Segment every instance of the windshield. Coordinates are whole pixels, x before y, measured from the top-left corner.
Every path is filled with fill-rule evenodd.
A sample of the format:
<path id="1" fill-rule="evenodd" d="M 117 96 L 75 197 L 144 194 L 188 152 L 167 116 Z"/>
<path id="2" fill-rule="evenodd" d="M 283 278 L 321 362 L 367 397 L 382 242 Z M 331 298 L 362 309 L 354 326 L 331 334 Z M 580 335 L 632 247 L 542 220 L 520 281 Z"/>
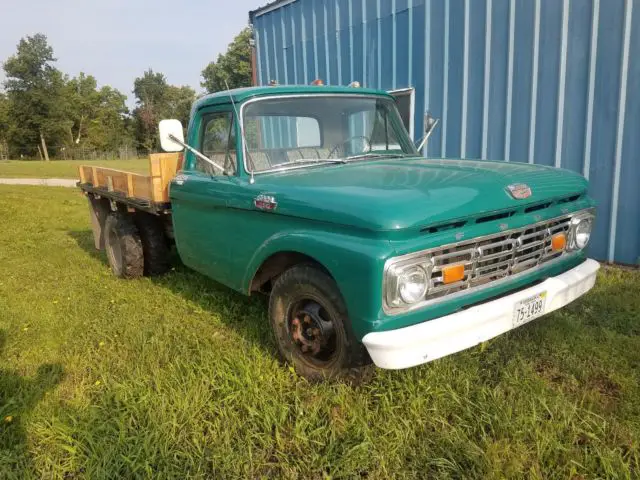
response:
<path id="1" fill-rule="evenodd" d="M 243 110 L 244 133 L 246 142 L 245 161 L 248 170 L 258 172 L 295 166 L 299 167 L 361 160 L 369 158 L 394 157 L 417 154 L 397 111 L 394 101 L 390 98 L 370 96 L 309 96 L 270 98 L 249 103 Z"/>

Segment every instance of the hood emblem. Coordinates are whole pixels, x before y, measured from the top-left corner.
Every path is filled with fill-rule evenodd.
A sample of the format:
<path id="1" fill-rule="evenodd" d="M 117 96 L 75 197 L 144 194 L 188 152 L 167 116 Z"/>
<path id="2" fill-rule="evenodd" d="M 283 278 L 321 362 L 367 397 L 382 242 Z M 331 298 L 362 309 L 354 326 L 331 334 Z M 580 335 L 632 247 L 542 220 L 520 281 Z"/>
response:
<path id="1" fill-rule="evenodd" d="M 512 184 L 507 186 L 507 189 L 513 198 L 518 199 L 525 199 L 531 196 L 532 194 L 531 188 L 528 185 L 521 183 L 517 184 Z"/>

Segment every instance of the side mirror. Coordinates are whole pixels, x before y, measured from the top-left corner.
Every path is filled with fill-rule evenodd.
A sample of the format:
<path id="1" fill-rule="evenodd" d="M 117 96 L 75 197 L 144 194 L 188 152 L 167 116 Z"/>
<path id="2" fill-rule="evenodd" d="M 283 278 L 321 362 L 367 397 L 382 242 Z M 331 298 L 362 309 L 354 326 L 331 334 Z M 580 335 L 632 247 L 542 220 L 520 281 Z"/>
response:
<path id="1" fill-rule="evenodd" d="M 422 150 L 428 139 L 432 133 L 439 121 L 440 120 L 432 116 L 426 111 L 424 118 L 424 135 L 417 147 L 418 151 Z"/>
<path id="2" fill-rule="evenodd" d="M 165 152 L 178 152 L 184 150 L 184 137 L 182 123 L 176 119 L 166 119 L 159 122 L 159 131 L 161 147 Z"/>

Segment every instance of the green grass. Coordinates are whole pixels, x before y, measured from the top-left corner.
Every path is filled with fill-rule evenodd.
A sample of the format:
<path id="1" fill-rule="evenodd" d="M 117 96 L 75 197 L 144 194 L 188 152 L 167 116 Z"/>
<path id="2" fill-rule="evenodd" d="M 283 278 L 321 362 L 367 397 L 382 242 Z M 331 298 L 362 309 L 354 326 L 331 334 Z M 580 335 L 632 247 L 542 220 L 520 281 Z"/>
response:
<path id="1" fill-rule="evenodd" d="M 131 171 L 131 172 L 148 174 L 148 159 L 138 159 L 136 160 L 101 160 L 97 161 L 73 160 L 53 160 L 49 162 L 39 161 L 24 161 L 14 160 L 0 161 L 0 178 L 12 178 L 16 177 L 35 178 L 78 178 L 78 165 L 87 165 L 104 166 L 110 168 Z"/>
<path id="2" fill-rule="evenodd" d="M 0 197 L 0 478 L 371 478 L 633 478 L 640 472 L 640 271 L 605 268 L 594 291 L 570 306 L 478 347 L 416 368 L 398 372 L 378 370 L 371 383 L 357 388 L 341 383 L 311 385 L 277 361 L 263 298 L 246 298 L 182 267 L 161 278 L 124 281 L 112 277 L 102 254 L 93 251 L 85 199 L 71 189 L 1 186 Z"/>

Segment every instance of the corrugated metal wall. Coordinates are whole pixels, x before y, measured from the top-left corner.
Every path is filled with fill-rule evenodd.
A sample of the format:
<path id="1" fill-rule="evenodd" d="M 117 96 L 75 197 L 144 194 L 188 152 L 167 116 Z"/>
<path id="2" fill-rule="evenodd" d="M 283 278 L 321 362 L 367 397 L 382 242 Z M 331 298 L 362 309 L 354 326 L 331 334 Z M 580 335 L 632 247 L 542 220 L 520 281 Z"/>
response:
<path id="1" fill-rule="evenodd" d="M 259 83 L 266 84 L 273 79 L 282 84 L 306 84 L 319 77 L 329 84 L 346 84 L 357 79 L 365 86 L 386 89 L 416 86 L 416 132 L 422 131 L 422 112 L 427 110 L 442 120 L 428 145 L 427 156 L 478 158 L 553 165 L 580 172 L 591 181 L 591 194 L 599 203 L 598 225 L 590 249 L 595 258 L 633 264 L 640 262 L 640 0 L 285 0 L 251 14 L 257 42 Z"/>

